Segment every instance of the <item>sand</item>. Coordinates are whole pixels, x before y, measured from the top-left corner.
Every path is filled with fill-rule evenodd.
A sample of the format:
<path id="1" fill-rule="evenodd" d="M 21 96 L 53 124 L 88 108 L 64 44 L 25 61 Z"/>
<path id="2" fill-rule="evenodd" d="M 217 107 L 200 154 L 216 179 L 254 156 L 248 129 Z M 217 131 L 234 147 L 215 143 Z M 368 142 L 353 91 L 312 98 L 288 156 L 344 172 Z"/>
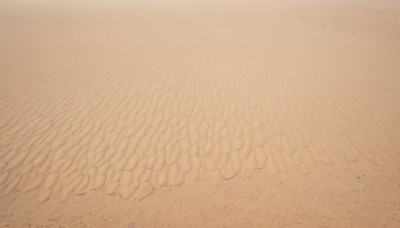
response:
<path id="1" fill-rule="evenodd" d="M 125 4 L 30 1 L 3 1 L 0 8 L 0 227 L 129 227 L 129 223 L 138 227 L 400 227 L 400 8 L 392 1 L 345 4 L 339 1 L 312 1 L 302 4 L 273 5 L 256 3 L 220 4 L 167 5 Z"/>

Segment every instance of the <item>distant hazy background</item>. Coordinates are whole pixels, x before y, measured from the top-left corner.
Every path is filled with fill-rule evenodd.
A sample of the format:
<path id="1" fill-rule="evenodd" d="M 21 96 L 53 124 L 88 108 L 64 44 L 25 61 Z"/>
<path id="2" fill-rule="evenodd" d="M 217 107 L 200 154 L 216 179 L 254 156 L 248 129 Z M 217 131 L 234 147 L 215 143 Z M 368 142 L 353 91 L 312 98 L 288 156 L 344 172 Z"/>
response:
<path id="1" fill-rule="evenodd" d="M 88 6 L 93 7 L 97 6 L 116 7 L 120 6 L 127 7 L 125 6 L 158 7 L 226 7 L 258 7 L 262 6 L 275 7 L 294 7 L 322 5 L 332 4 L 337 5 L 353 5 L 387 9 L 400 10 L 400 0 L 1 0 L 0 5 L 21 5 L 25 6 L 32 5 L 54 5 L 77 6 Z"/>

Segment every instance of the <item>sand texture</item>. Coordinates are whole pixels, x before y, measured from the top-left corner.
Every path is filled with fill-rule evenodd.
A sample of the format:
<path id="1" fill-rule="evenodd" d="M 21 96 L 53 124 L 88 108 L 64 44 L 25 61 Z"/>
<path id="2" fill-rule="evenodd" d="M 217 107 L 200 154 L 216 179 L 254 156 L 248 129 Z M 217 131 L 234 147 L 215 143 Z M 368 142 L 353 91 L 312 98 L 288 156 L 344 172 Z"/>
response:
<path id="1" fill-rule="evenodd" d="M 0 225 L 6 227 L 128 227 L 129 222 L 139 227 L 217 227 L 314 226 L 321 227 L 400 226 L 400 11 L 361 6 L 321 5 L 287 8 L 190 8 L 180 9 L 99 7 L 54 5 L 39 5 L 30 6 L 3 4 L 0 9 Z"/>

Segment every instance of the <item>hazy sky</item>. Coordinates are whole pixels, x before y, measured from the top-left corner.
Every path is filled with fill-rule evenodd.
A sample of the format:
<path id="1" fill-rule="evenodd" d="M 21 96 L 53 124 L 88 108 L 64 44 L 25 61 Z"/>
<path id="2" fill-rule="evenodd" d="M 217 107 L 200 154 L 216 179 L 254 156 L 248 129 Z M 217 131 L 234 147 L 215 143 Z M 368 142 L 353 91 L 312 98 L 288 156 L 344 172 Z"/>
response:
<path id="1" fill-rule="evenodd" d="M 93 6 L 136 6 L 167 7 L 214 7 L 218 6 L 229 7 L 240 7 L 238 6 L 255 7 L 265 6 L 272 7 L 295 7 L 308 6 L 332 4 L 339 5 L 351 5 L 364 6 L 378 8 L 400 10 L 400 0 L 1 0 L 0 5 L 27 5 L 25 6 L 34 5 L 70 5 Z"/>

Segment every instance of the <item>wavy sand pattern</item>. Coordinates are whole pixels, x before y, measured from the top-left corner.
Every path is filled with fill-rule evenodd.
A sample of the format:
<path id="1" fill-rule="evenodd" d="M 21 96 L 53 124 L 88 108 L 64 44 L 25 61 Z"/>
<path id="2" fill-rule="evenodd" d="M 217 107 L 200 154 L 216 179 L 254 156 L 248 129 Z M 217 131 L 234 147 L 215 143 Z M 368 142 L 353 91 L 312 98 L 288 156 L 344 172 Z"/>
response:
<path id="1" fill-rule="evenodd" d="M 258 171 L 275 175 L 291 172 L 300 172 L 307 175 L 325 166 L 363 161 L 382 167 L 398 165 L 400 160 L 400 104 L 398 100 L 400 88 L 398 60 L 400 47 L 393 44 L 400 38 L 399 14 L 362 8 L 333 6 L 301 9 L 284 13 L 248 13 L 210 12 L 207 17 L 197 11 L 190 15 L 175 12 L 149 13 L 112 12 L 112 17 L 96 12 L 87 15 L 78 11 L 72 19 L 67 13 L 56 15 L 34 11 L 24 15 L 5 14 L 1 23 L 9 36 L 3 37 L 1 48 L 7 57 L 0 65 L 0 195 L 5 196 L 13 192 L 34 192 L 41 201 L 55 200 L 67 201 L 72 194 L 80 195 L 99 188 L 108 194 L 118 194 L 125 198 L 141 198 L 163 185 L 178 186 L 193 180 L 205 180 L 216 184 L 237 177 L 249 177 Z M 378 18 L 365 27 L 345 23 L 352 18 Z M 342 21 L 335 19 L 339 13 Z"/>

